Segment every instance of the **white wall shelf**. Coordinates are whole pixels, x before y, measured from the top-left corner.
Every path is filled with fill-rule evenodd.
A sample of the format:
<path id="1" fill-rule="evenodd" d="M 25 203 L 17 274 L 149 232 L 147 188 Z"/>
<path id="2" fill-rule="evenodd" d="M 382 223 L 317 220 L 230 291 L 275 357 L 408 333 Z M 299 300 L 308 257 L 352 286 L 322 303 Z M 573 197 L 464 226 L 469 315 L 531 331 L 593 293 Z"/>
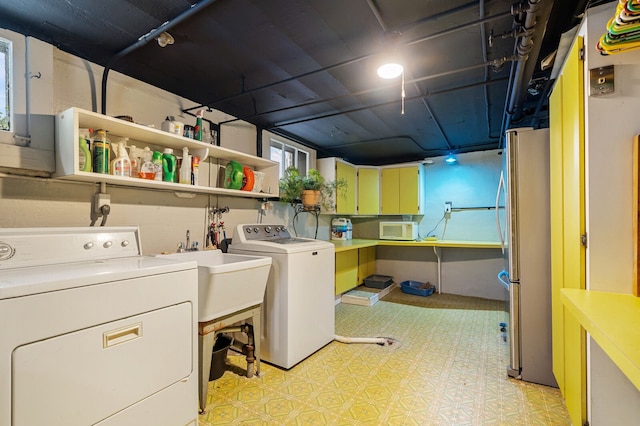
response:
<path id="1" fill-rule="evenodd" d="M 270 160 L 180 136 L 142 125 L 76 108 L 71 108 L 56 115 L 56 171 L 52 177 L 94 183 L 102 182 L 113 185 L 161 190 L 174 192 L 203 193 L 250 198 L 274 198 L 278 196 L 278 164 Z M 88 172 L 79 171 L 79 128 L 103 129 L 108 131 L 108 136 L 113 144 L 120 137 L 129 137 L 129 144 L 141 147 L 148 146 L 152 149 L 159 150 L 171 147 L 178 156 L 186 146 L 192 154 L 200 157 L 202 166 L 207 161 L 212 167 L 201 167 L 200 182 L 216 181 L 201 174 L 208 173 L 212 176 L 218 175 L 217 167 L 223 167 L 230 161 L 234 160 L 257 171 L 265 173 L 263 190 L 273 189 L 274 193 L 235 190 L 212 186 L 198 186 Z"/>

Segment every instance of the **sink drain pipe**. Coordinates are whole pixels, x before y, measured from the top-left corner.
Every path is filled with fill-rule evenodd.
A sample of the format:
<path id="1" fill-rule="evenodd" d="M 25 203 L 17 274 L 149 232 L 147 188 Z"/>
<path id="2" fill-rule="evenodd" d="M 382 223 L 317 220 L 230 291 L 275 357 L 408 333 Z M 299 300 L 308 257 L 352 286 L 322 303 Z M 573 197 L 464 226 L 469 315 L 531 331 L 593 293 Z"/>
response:
<path id="1" fill-rule="evenodd" d="M 334 340 L 343 343 L 351 344 L 352 343 L 373 344 L 377 344 L 383 346 L 388 346 L 394 344 L 395 340 L 391 338 L 379 337 L 372 338 L 368 337 L 347 337 L 338 335 L 334 335 Z"/>

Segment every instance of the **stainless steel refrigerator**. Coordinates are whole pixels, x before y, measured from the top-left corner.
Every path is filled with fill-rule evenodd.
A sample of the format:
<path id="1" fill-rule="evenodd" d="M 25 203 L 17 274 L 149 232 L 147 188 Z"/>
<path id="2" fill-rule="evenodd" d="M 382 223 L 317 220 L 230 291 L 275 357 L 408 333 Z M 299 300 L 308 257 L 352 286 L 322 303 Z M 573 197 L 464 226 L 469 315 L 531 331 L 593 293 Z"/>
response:
<path id="1" fill-rule="evenodd" d="M 505 268 L 498 276 L 499 282 L 509 290 L 509 320 L 507 332 L 510 348 L 510 364 L 507 368 L 508 375 L 525 381 L 558 387 L 552 372 L 551 328 L 550 214 L 549 157 L 549 129 L 514 129 L 507 132 L 502 172 L 496 198 L 496 220 L 505 258 Z M 505 207 L 501 213 L 500 205 Z"/>

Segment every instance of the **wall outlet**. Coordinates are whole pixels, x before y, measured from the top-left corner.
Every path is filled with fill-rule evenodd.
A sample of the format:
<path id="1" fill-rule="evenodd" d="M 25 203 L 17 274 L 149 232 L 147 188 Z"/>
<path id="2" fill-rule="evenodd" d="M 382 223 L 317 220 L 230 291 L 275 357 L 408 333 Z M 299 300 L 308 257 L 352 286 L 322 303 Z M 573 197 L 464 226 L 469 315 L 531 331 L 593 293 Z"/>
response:
<path id="1" fill-rule="evenodd" d="M 93 208 L 94 212 L 99 214 L 100 216 L 102 212 L 101 209 L 104 205 L 110 206 L 110 194 L 104 193 L 97 193 L 95 194 L 94 195 L 94 204 Z"/>
<path id="2" fill-rule="evenodd" d="M 444 207 L 444 218 L 448 220 L 449 219 L 451 218 L 452 204 L 452 202 L 450 201 L 446 201 Z"/>

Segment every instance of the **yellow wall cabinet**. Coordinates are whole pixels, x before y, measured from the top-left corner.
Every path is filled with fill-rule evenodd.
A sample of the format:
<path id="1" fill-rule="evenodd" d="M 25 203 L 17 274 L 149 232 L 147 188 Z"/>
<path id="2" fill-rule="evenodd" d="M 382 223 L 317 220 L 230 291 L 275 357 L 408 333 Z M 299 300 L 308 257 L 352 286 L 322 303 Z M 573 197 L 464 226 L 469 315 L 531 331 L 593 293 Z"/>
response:
<path id="1" fill-rule="evenodd" d="M 424 180 L 424 172 L 421 165 L 414 165 L 403 167 L 383 167 L 381 170 L 381 191 L 380 214 L 385 215 L 412 214 L 412 215 L 423 214 L 425 210 L 423 178 Z"/>
<path id="2" fill-rule="evenodd" d="M 345 191 L 340 191 L 334 196 L 335 204 L 334 209 L 327 211 L 321 213 L 334 214 L 345 214 L 349 215 L 356 214 L 356 197 L 357 187 L 356 166 L 334 157 L 317 160 L 317 169 L 326 180 L 331 181 L 341 179 L 345 179 L 347 186 Z"/>
<path id="3" fill-rule="evenodd" d="M 550 156 L 551 201 L 552 315 L 553 371 L 563 395 L 573 424 L 582 425 L 587 419 L 586 378 L 586 334 L 578 322 L 563 305 L 560 296 L 562 288 L 584 289 L 586 272 L 585 249 L 581 236 L 586 235 L 585 208 L 584 130 L 583 62 L 583 39 L 579 36 L 575 41 L 550 98 L 550 135 L 551 139 Z"/>
<path id="4" fill-rule="evenodd" d="M 361 215 L 378 215 L 380 207 L 380 170 L 376 167 L 357 167 L 357 212 Z"/>

